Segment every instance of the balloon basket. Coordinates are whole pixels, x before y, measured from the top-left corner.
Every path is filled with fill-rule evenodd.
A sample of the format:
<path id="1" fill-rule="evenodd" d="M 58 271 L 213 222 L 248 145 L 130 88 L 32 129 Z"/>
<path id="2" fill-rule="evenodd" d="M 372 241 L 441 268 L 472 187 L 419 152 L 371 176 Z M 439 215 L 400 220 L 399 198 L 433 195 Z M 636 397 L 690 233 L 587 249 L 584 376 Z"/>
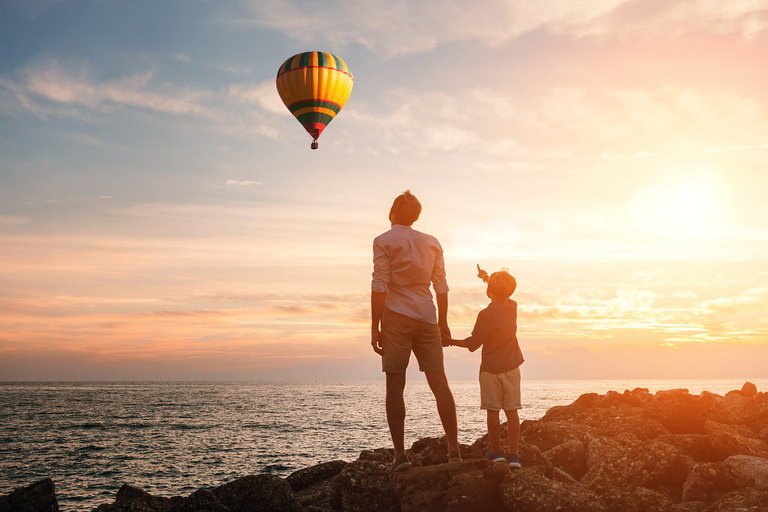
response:
<path id="1" fill-rule="evenodd" d="M 318 149 L 318 144 L 317 140 L 314 140 L 311 144 L 311 149 L 314 150 Z"/>

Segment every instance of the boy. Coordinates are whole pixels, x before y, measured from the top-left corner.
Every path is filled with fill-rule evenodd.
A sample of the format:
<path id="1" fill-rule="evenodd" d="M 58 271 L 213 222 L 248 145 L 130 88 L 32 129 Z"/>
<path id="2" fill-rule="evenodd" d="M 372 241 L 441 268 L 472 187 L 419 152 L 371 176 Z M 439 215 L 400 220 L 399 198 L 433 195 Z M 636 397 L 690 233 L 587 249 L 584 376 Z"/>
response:
<path id="1" fill-rule="evenodd" d="M 510 298 L 516 288 L 516 280 L 504 269 L 490 276 L 478 266 L 479 276 L 487 283 L 486 294 L 492 302 L 479 313 L 471 336 L 463 340 L 451 339 L 449 344 L 467 348 L 473 352 L 483 345 L 479 379 L 481 395 L 481 409 L 487 409 L 487 425 L 491 450 L 487 457 L 494 462 L 506 461 L 510 468 L 520 468 L 518 448 L 520 426 L 518 412 L 521 408 L 520 374 L 519 367 L 524 360 L 516 335 L 517 323 L 517 303 Z M 507 419 L 507 430 L 509 453 L 505 455 L 501 448 L 500 437 L 501 429 L 499 415 L 501 408 L 505 411 Z"/>

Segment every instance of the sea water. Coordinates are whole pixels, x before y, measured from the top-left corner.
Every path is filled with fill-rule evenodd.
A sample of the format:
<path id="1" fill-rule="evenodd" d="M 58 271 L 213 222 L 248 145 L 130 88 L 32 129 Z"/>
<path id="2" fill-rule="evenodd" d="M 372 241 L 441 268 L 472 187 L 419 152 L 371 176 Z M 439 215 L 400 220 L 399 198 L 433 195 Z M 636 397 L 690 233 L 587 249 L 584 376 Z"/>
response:
<path id="1" fill-rule="evenodd" d="M 54 481 L 61 511 L 91 511 L 102 503 L 112 503 L 120 486 L 126 482 L 157 496 L 187 495 L 201 487 L 211 488 L 249 474 L 270 473 L 284 477 L 297 470 L 331 460 L 355 460 L 362 450 L 391 446 L 384 408 L 384 382 L 130 382 L 0 383 L 0 496 L 49 476 Z M 745 380 L 636 380 L 523 380 L 521 419 L 539 419 L 552 406 L 569 404 L 583 393 L 642 388 L 651 390 L 686 388 L 696 395 L 705 389 L 722 395 L 743 385 Z M 433 397 L 424 380 L 406 384 L 406 447 L 419 438 L 443 436 Z M 456 400 L 461 443 L 469 445 L 486 432 L 485 415 L 479 408 L 479 391 L 477 381 L 454 381 L 450 384 Z M 753 380 L 760 391 L 768 391 L 768 380 Z"/>

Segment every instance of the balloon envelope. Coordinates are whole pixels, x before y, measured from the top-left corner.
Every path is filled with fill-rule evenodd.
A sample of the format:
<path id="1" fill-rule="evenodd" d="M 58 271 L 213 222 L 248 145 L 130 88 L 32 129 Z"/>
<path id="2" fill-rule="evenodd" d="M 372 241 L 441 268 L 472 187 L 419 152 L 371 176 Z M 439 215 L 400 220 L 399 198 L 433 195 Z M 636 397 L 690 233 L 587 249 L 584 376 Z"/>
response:
<path id="1" fill-rule="evenodd" d="M 286 106 L 314 139 L 313 148 L 316 147 L 316 141 L 325 128 L 347 102 L 353 85 L 353 77 L 344 61 L 338 57 L 328 53 L 315 51 L 298 54 L 286 60 L 280 67 L 277 74 L 276 84 L 279 95 Z"/>

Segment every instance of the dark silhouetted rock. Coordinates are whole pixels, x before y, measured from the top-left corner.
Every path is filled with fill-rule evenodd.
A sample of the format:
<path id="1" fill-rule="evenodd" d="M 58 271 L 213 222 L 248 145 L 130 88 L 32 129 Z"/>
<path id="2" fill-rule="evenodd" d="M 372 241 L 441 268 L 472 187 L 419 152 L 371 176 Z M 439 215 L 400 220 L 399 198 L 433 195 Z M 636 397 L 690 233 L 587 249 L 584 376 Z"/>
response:
<path id="1" fill-rule="evenodd" d="M 527 469 L 520 469 L 504 477 L 499 488 L 502 501 L 508 510 L 516 512 L 548 512 L 552 511 L 567 512 L 601 512 L 606 510 L 598 497 L 593 493 L 579 484 L 571 484 L 549 479 L 535 471 Z"/>
<path id="2" fill-rule="evenodd" d="M 383 461 L 375 460 L 358 459 L 345 467 L 334 479 L 331 501 L 331 505 L 346 512 L 386 512 L 398 510 L 399 503 L 390 479 L 387 466 Z"/>
<path id="3" fill-rule="evenodd" d="M 58 512 L 59 508 L 55 493 L 55 484 L 49 477 L 25 487 L 21 487 L 16 489 L 8 495 L 0 497 L 0 512 Z"/>
<path id="4" fill-rule="evenodd" d="M 104 504 L 97 507 L 94 512 L 168 512 L 181 498 L 180 497 L 172 498 L 156 497 L 142 490 L 127 484 L 125 484 L 118 490 L 114 504 Z"/>
<path id="5" fill-rule="evenodd" d="M 229 509 L 220 502 L 213 493 L 205 489 L 199 489 L 187 497 L 178 500 L 169 512 L 230 512 Z"/>
<path id="6" fill-rule="evenodd" d="M 493 463 L 485 459 L 470 459 L 459 462 L 412 468 L 394 474 L 393 479 L 395 490 L 402 512 L 492 512 L 501 508 L 501 501 L 499 497 L 499 486 L 504 476 L 510 473 L 509 467 L 504 463 Z"/>
<path id="7" fill-rule="evenodd" d="M 736 477 L 746 482 L 757 489 L 763 491 L 768 491 L 768 459 L 764 458 L 744 455 L 737 455 L 727 458 L 724 462 L 724 466 Z"/>
<path id="8" fill-rule="evenodd" d="M 294 492 L 300 491 L 320 482 L 327 480 L 337 475 L 345 468 L 348 463 L 342 460 L 336 460 L 323 463 L 296 471 L 287 477 L 286 480 Z"/>
<path id="9" fill-rule="evenodd" d="M 231 512 L 302 512 L 303 508 L 296 498 L 290 486 L 286 480 L 271 474 L 259 474 L 244 477 L 216 488 L 213 493 L 220 502 Z"/>
<path id="10" fill-rule="evenodd" d="M 745 486 L 744 481 L 733 476 L 722 463 L 712 462 L 703 462 L 695 465 L 693 469 L 689 474 L 683 487 L 682 501 L 700 501 L 707 502 L 716 501 L 729 492 L 736 490 Z"/>

